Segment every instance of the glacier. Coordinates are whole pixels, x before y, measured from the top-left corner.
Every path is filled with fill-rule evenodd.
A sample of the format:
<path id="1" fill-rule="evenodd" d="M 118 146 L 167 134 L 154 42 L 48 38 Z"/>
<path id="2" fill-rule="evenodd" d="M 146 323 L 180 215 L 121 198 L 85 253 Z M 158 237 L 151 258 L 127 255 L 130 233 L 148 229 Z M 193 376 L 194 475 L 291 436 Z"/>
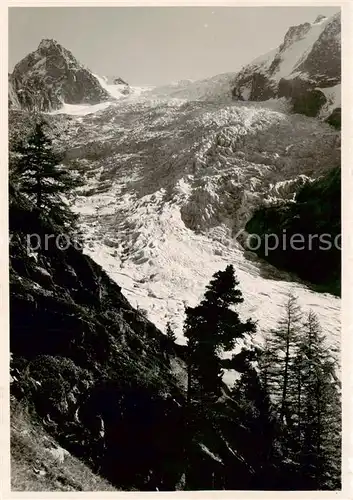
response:
<path id="1" fill-rule="evenodd" d="M 264 200 L 281 196 L 281 190 L 291 195 L 290 187 L 301 176 L 308 177 L 331 166 L 340 156 L 339 134 L 326 124 L 315 119 L 287 113 L 284 99 L 253 103 L 234 102 L 226 98 L 221 101 L 210 97 L 211 82 L 207 82 L 205 92 L 197 85 L 197 100 L 194 95 L 195 85 L 192 81 L 191 98 L 183 88 L 183 97 L 166 96 L 165 87 L 160 97 L 157 89 L 132 96 L 89 114 L 70 115 L 71 125 L 66 131 L 67 157 L 79 162 L 85 170 L 87 183 L 76 199 L 75 210 L 80 214 L 82 231 L 85 238 L 85 250 L 122 288 L 123 293 L 134 306 L 146 311 L 148 318 L 163 331 L 169 321 L 181 344 L 185 342 L 182 330 L 185 306 L 197 304 L 213 274 L 229 264 L 234 265 L 245 301 L 238 309 L 242 318 L 250 317 L 258 322 L 258 330 L 251 342 L 261 343 L 265 334 L 275 327 L 289 291 L 296 294 L 304 311 L 311 309 L 318 314 L 330 349 L 334 355 L 339 352 L 340 336 L 340 298 L 324 293 L 316 293 L 304 283 L 262 262 L 253 254 L 247 253 L 234 235 L 243 228 L 253 209 Z M 230 384 L 236 374 L 227 371 L 225 378 Z M 214 95 L 219 93 L 218 79 Z"/>

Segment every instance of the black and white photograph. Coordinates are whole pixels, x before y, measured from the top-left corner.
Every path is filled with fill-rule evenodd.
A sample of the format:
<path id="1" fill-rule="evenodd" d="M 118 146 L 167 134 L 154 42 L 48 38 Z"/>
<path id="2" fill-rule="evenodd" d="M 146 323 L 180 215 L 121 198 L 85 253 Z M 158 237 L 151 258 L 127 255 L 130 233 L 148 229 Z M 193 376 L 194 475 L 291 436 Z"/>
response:
<path id="1" fill-rule="evenodd" d="M 8 11 L 8 165 L 9 372 L 10 481 L 12 492 L 142 492 L 243 491 L 342 492 L 341 141 L 341 19 L 345 9 L 338 3 L 287 5 L 215 5 L 95 5 L 9 6 Z"/>

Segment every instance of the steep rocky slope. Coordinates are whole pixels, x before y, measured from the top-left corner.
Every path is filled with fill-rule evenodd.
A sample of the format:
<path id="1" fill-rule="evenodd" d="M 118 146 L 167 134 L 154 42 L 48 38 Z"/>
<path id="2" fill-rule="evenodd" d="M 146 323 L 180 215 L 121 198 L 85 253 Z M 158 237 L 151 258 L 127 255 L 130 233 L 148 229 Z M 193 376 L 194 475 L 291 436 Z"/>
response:
<path id="1" fill-rule="evenodd" d="M 286 97 L 291 100 L 294 112 L 298 112 L 311 116 L 321 116 L 327 119 L 336 110 L 341 107 L 340 98 L 341 70 L 341 17 L 339 12 L 328 19 L 320 15 L 314 23 L 307 22 L 303 24 L 289 28 L 281 45 L 277 48 L 261 56 L 245 67 L 236 75 L 232 87 L 233 96 L 238 99 L 261 101 L 272 98 Z"/>
<path id="2" fill-rule="evenodd" d="M 43 39 L 36 50 L 28 55 L 17 64 L 9 78 L 9 107 L 29 109 L 34 109 L 42 111 L 54 110 L 60 108 L 64 103 L 71 104 L 79 104 L 83 103 L 94 104 L 104 101 L 111 100 L 111 96 L 100 84 L 96 77 L 79 63 L 71 53 L 54 40 Z"/>
<path id="3" fill-rule="evenodd" d="M 117 491 L 110 483 L 92 472 L 90 468 L 59 445 L 53 436 L 45 431 L 39 418 L 35 418 L 21 403 L 12 398 L 11 405 L 11 487 L 12 491 L 40 491 L 44 492 L 51 491 Z"/>
<path id="4" fill-rule="evenodd" d="M 164 411 L 177 415 L 179 411 L 178 400 L 184 396 L 171 372 L 166 339 L 140 312 L 133 309 L 122 294 L 118 285 L 114 284 L 97 264 L 72 245 L 66 250 L 61 250 L 52 238 L 51 243 L 30 253 L 25 234 L 36 234 L 44 241 L 45 234 L 59 235 L 59 229 L 48 219 L 44 219 L 16 191 L 10 190 L 10 229 L 12 236 L 10 251 L 11 348 L 12 356 L 12 394 L 39 417 L 44 428 L 69 452 L 81 458 L 97 472 L 98 470 L 112 481 L 129 489 L 136 485 L 142 488 L 147 480 L 149 468 L 158 474 L 154 460 L 163 464 L 169 449 L 174 447 L 172 434 L 167 435 L 157 423 Z M 137 433 L 144 435 L 144 429 L 138 429 L 139 415 L 150 428 L 142 440 Z M 101 463 L 100 447 L 105 446 L 106 463 Z M 165 424 L 171 429 L 173 423 L 166 418 Z M 160 445 L 156 435 L 156 429 L 163 440 Z M 145 406 L 141 415 L 140 410 L 139 404 Z"/>
<path id="5" fill-rule="evenodd" d="M 11 79 L 11 75 L 9 73 L 8 78 L 8 105 L 9 109 L 21 109 L 21 105 L 15 90 Z"/>

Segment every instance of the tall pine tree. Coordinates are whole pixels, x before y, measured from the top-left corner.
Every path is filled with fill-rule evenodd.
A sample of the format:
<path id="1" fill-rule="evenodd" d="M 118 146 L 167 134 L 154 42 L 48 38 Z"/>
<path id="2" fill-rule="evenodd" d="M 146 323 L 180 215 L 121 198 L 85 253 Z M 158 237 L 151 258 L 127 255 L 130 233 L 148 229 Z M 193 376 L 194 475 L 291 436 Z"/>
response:
<path id="1" fill-rule="evenodd" d="M 259 360 L 263 378 L 266 382 L 282 423 L 278 437 L 281 443 L 282 452 L 291 470 L 292 477 L 296 478 L 296 487 L 303 490 L 340 489 L 341 418 L 340 387 L 336 371 L 337 365 L 326 345 L 317 316 L 311 310 L 304 319 L 295 297 L 291 295 L 285 306 L 285 314 L 281 320 L 277 329 L 272 331 L 272 337 L 268 338 L 264 356 Z"/>
<path id="2" fill-rule="evenodd" d="M 242 292 L 236 287 L 240 284 L 236 279 L 233 266 L 229 264 L 224 271 L 217 272 L 208 286 L 203 299 L 199 305 L 193 308 L 186 308 L 186 319 L 184 329 L 188 347 L 188 400 L 194 397 L 200 401 L 213 400 L 220 396 L 222 381 L 222 373 L 220 355 L 221 351 L 230 351 L 234 348 L 236 341 L 242 338 L 247 334 L 255 331 L 255 324 L 250 320 L 242 322 L 233 307 L 243 302 Z"/>
<path id="3" fill-rule="evenodd" d="M 62 157 L 54 151 L 51 140 L 45 131 L 45 121 L 40 121 L 35 124 L 34 129 L 27 139 L 15 146 L 12 156 L 11 183 L 30 199 L 41 214 L 48 216 L 59 226 L 69 231 L 74 225 L 76 218 L 63 197 L 83 183 L 69 171 L 61 166 Z"/>
<path id="4" fill-rule="evenodd" d="M 340 489 L 341 447 L 341 414 L 340 385 L 336 372 L 336 362 L 331 356 L 325 344 L 325 338 L 322 332 L 317 316 L 310 310 L 303 326 L 302 334 L 298 352 L 301 362 L 302 397 L 301 414 L 301 425 L 302 443 L 298 460 L 300 465 L 304 483 L 307 489 Z"/>
<path id="5" fill-rule="evenodd" d="M 204 298 L 199 305 L 193 308 L 186 308 L 186 318 L 184 326 L 184 333 L 187 339 L 187 367 L 188 371 L 187 396 L 187 404 L 185 410 L 185 420 L 186 440 L 185 459 L 188 464 L 186 472 L 186 484 L 188 484 L 190 472 L 193 468 L 190 462 L 190 454 L 198 435 L 206 425 L 215 428 L 214 412 L 222 390 L 222 377 L 223 373 L 220 355 L 222 351 L 231 351 L 235 346 L 236 342 L 247 334 L 255 331 L 255 324 L 250 320 L 242 322 L 233 307 L 243 302 L 242 292 L 236 287 L 240 284 L 236 279 L 233 266 L 229 265 L 225 270 L 215 273 L 210 283 L 206 288 Z"/>
<path id="6" fill-rule="evenodd" d="M 286 424 L 287 428 L 292 425 L 292 401 L 293 393 L 292 389 L 293 379 L 293 363 L 296 356 L 296 349 L 301 327 L 302 315 L 297 299 L 293 294 L 289 294 L 284 306 L 285 311 L 283 317 L 279 320 L 277 328 L 271 330 L 271 336 L 267 340 L 267 349 L 268 355 L 271 361 L 271 367 L 267 366 L 267 371 L 266 376 L 269 389 L 277 404 L 280 421 Z"/>

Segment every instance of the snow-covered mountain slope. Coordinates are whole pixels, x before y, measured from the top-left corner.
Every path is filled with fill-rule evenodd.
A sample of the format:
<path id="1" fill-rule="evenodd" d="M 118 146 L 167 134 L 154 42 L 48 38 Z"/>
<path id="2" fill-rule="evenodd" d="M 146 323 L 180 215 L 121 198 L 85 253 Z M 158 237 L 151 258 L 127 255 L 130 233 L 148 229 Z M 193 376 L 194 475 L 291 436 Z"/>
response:
<path id="1" fill-rule="evenodd" d="M 130 94 L 130 89 L 129 85 L 120 79 L 115 79 L 112 81 L 105 77 L 101 77 L 97 75 L 94 75 L 97 79 L 102 87 L 114 98 L 117 99 L 121 98 Z"/>
<path id="2" fill-rule="evenodd" d="M 60 108 L 64 105 L 96 104 L 113 99 L 112 95 L 91 72 L 80 64 L 70 52 L 54 40 L 43 39 L 36 50 L 28 55 L 17 64 L 9 78 L 9 107 L 20 107 L 24 109 L 34 109 L 42 111 L 48 111 Z"/>
<path id="3" fill-rule="evenodd" d="M 320 15 L 314 23 L 307 22 L 303 24 L 289 28 L 281 45 L 256 59 L 251 63 L 243 68 L 236 76 L 233 83 L 233 96 L 238 99 L 249 100 L 263 100 L 276 97 L 286 97 L 291 99 L 294 111 L 301 112 L 310 116 L 317 116 L 327 101 L 326 89 L 339 85 L 341 81 L 341 17 L 339 12 L 328 19 Z M 335 102 L 336 108 L 340 107 L 340 102 Z M 315 92 L 318 87 L 319 93 Z"/>
<path id="4" fill-rule="evenodd" d="M 197 81 L 183 80 L 167 85 L 161 87 L 157 87 L 150 91 L 150 95 L 154 96 L 176 98 L 192 100 L 206 100 L 211 101 L 226 102 L 230 100 L 232 96 L 231 91 L 231 84 L 237 73 L 224 73 L 212 77 Z"/>
<path id="5" fill-rule="evenodd" d="M 154 87 L 151 91 L 151 95 L 157 95 L 161 97 L 169 97 L 175 92 L 177 92 L 186 88 L 194 82 L 193 80 L 187 79 L 183 79 L 185 80 L 174 81 L 176 82 L 171 82 L 167 84 Z"/>
<path id="6" fill-rule="evenodd" d="M 131 86 L 121 79 L 122 78 L 109 77 L 94 75 L 102 86 L 114 100 L 123 98 L 140 96 L 142 93 L 150 91 L 155 87 L 147 86 Z"/>
<path id="7" fill-rule="evenodd" d="M 87 104 L 70 104 L 64 103 L 63 106 L 56 110 L 49 113 L 57 116 L 59 114 L 64 115 L 83 116 L 88 114 L 92 114 L 104 109 L 111 105 L 111 101 L 107 101 L 93 105 Z"/>
<path id="8" fill-rule="evenodd" d="M 85 176 L 86 184 L 76 203 L 86 241 L 86 250 L 122 287 L 123 293 L 131 302 L 147 311 L 148 318 L 163 330 L 169 320 L 182 343 L 182 328 L 184 305 L 196 305 L 214 272 L 230 263 L 234 264 L 245 299 L 241 312 L 244 317 L 251 316 L 259 322 L 258 342 L 263 334 L 276 325 L 287 293 L 291 290 L 297 294 L 302 305 L 318 313 L 331 346 L 338 348 L 340 327 L 339 322 L 340 300 L 327 294 L 317 294 L 288 275 L 262 263 L 252 254 L 245 255 L 240 244 L 242 229 L 257 205 L 265 199 L 291 197 L 303 176 L 316 176 L 340 162 L 340 135 L 329 126 L 313 118 L 289 114 L 265 107 L 270 103 L 219 102 L 160 97 L 144 94 L 139 98 L 121 100 L 105 109 L 85 116 L 70 116 L 68 128 L 65 115 L 51 117 L 54 125 L 65 132 L 66 161 L 75 161 Z"/>
<path id="9" fill-rule="evenodd" d="M 341 108 L 341 84 L 337 84 L 336 86 L 323 88 L 318 88 L 325 96 L 326 100 L 325 104 L 321 108 L 319 116 L 321 118 L 328 118 L 336 110 Z"/>

